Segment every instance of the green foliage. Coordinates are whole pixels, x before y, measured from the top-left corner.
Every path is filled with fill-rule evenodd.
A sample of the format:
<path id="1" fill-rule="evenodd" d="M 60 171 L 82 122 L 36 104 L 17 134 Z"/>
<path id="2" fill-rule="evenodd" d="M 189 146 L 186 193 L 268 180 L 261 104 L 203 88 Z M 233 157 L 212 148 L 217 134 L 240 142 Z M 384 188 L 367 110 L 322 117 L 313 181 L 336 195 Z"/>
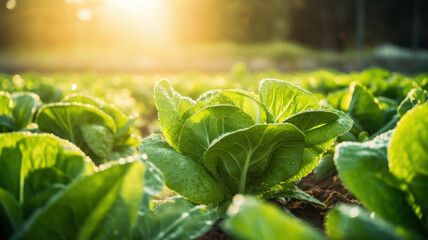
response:
<path id="1" fill-rule="evenodd" d="M 23 77 L 2 75 L 0 86 L 11 93 L 0 93 L 0 124 L 5 131 L 47 131 L 74 142 L 81 150 L 71 143 L 48 134 L 10 133 L 0 135 L 0 238 L 57 238 L 192 239 L 207 231 L 218 217 L 224 217 L 224 211 L 235 193 L 253 194 L 262 199 L 275 199 L 281 203 L 294 199 L 323 207 L 323 203 L 301 190 L 293 182 L 313 171 L 321 178 L 334 172 L 336 162 L 339 176 L 346 186 L 368 210 L 353 206 L 338 206 L 329 213 L 326 225 L 328 236 L 333 239 L 420 239 L 428 233 L 427 186 L 428 178 L 426 162 L 427 135 L 426 75 L 413 78 L 375 68 L 348 74 L 324 70 L 290 75 L 275 71 L 252 73 L 242 65 L 226 75 L 210 75 L 199 73 L 185 73 L 171 77 L 174 87 L 195 100 L 179 95 L 166 80 L 156 83 L 155 96 L 148 90 L 161 76 L 83 74 L 83 75 L 64 74 L 50 75 L 24 74 Z M 273 239 L 280 237 L 317 238 L 307 226 L 281 213 L 272 213 L 271 208 L 260 207 L 255 199 L 249 208 L 243 207 L 224 224 L 228 233 L 239 239 Z M 71 93 L 71 84 L 76 84 L 78 90 L 98 97 L 73 93 L 57 103 L 43 105 L 36 119 L 40 129 L 31 120 L 40 103 L 34 94 L 13 92 L 29 90 L 42 93 L 41 89 L 49 85 L 41 99 L 58 102 L 63 93 Z M 145 133 L 157 132 L 157 120 L 151 123 L 150 116 L 155 117 L 155 102 L 163 133 L 147 137 L 140 145 L 141 157 L 132 156 L 137 142 L 134 136 L 137 127 Z M 183 196 L 159 201 L 155 199 L 164 198 L 163 181 L 169 188 Z M 270 79 L 262 80 L 258 94 L 255 82 L 262 77 L 285 79 L 293 83 Z M 83 151 L 98 164 L 106 160 L 121 159 L 96 168 Z M 211 88 L 242 88 L 247 90 L 214 90 L 202 93 Z M 128 114 L 136 110 L 144 117 L 136 119 Z M 101 99 L 113 101 L 121 110 Z M 144 178 L 139 160 L 145 165 Z M 210 204 L 207 208 L 198 203 Z M 224 80 L 233 78 L 234 82 Z"/>
<path id="2" fill-rule="evenodd" d="M 427 146 L 427 123 L 428 104 L 423 104 L 406 113 L 397 125 L 396 131 L 386 133 L 371 141 L 363 143 L 343 143 L 337 146 L 335 159 L 339 175 L 347 187 L 367 208 L 393 225 L 421 235 L 427 234 L 428 229 L 427 220 L 428 208 L 425 200 L 428 192 L 427 156 L 426 152 Z"/>
<path id="3" fill-rule="evenodd" d="M 312 94 L 290 83 L 265 78 L 260 84 L 260 95 L 234 90 L 218 90 L 206 92 L 195 101 L 184 97 L 174 91 L 168 81 L 162 80 L 155 85 L 155 99 L 159 113 L 161 125 L 166 141 L 157 135 L 146 138 L 140 145 L 140 151 L 164 173 L 167 186 L 194 202 L 208 204 L 230 200 L 235 193 L 251 193 L 260 194 L 277 184 L 299 180 L 313 169 L 322 155 L 331 145 L 336 137 L 348 131 L 352 125 L 352 120 L 344 114 L 338 111 L 322 110 L 303 112 L 313 108 L 319 108 L 319 103 Z"/>
<path id="4" fill-rule="evenodd" d="M 32 215 L 24 225 L 23 230 L 14 236 L 15 239 L 42 239 L 51 238 L 74 239 L 105 239 L 114 236 L 115 238 L 122 239 L 129 237 L 131 228 L 137 219 L 137 212 L 141 200 L 143 185 L 143 165 L 139 162 L 134 162 L 121 165 L 112 166 L 106 170 L 102 171 L 81 179 L 73 183 L 60 193 L 54 196 L 44 208 Z"/>
<path id="5" fill-rule="evenodd" d="M 426 200 L 428 196 L 428 155 L 427 151 L 428 147 L 428 134 L 427 130 L 428 126 L 428 104 L 426 103 L 417 107 L 405 114 L 399 123 L 391 141 L 388 151 L 390 172 L 404 183 L 403 187 L 408 195 L 411 202 L 410 204 L 419 218 L 427 233 L 428 231 L 428 204 Z"/>
<path id="6" fill-rule="evenodd" d="M 400 229 L 395 228 L 393 225 L 374 214 L 361 207 L 339 204 L 328 212 L 326 224 L 326 232 L 329 239 L 334 240 L 346 239 L 353 240 L 365 239 L 369 240 L 386 239 L 392 239 L 396 240 L 401 239 L 416 239 L 411 237 L 411 235 L 405 236 L 399 236 Z"/>
<path id="7" fill-rule="evenodd" d="M 295 239 L 320 240 L 325 238 L 322 234 L 305 223 L 289 215 L 287 215 L 281 210 L 267 203 L 263 203 L 255 198 L 241 195 L 237 195 L 233 198 L 233 202 L 228 211 L 230 216 L 230 217 L 223 222 L 223 229 L 237 239 L 253 240 L 258 240 Z"/>
<path id="8" fill-rule="evenodd" d="M 140 215 L 133 232 L 133 239 L 161 240 L 168 239 L 194 239 L 206 232 L 210 229 L 214 222 L 214 220 L 210 214 L 201 206 L 196 205 L 182 198 L 176 197 L 166 202 L 154 206 L 152 210 L 148 213 Z"/>
<path id="9" fill-rule="evenodd" d="M 205 108 L 197 112 L 185 121 L 181 129 L 178 148 L 182 154 L 192 157 L 196 162 L 201 163 L 204 156 L 204 154 L 213 142 L 215 140 L 226 133 L 249 127 L 255 124 L 251 117 L 238 107 L 237 106 L 219 105 Z"/>
<path id="10" fill-rule="evenodd" d="M 321 159 L 319 163 L 314 170 L 314 174 L 316 175 L 318 179 L 324 179 L 334 174 L 335 171 L 334 156 L 332 153 L 325 153 Z"/>
<path id="11" fill-rule="evenodd" d="M 144 168 L 140 161 L 110 166 L 102 166 L 103 171 L 97 171 L 88 157 L 73 144 L 49 134 L 12 133 L 0 134 L 0 207 L 1 239 L 43 239 L 50 238 L 73 239 L 104 239 L 114 237 L 122 239 L 129 238 L 133 227 L 137 220 L 137 215 L 143 193 L 144 179 L 143 174 Z"/>
<path id="12" fill-rule="evenodd" d="M 114 106 L 105 102 L 100 99 L 87 96 L 74 94 L 66 97 L 62 102 L 43 105 L 35 119 L 41 131 L 52 133 L 60 137 L 68 140 L 76 144 L 98 164 L 102 163 L 108 160 L 113 160 L 130 155 L 135 151 L 133 148 L 138 141 L 133 134 L 133 130 L 132 126 L 134 121 L 133 117 L 129 118 Z"/>
<path id="13" fill-rule="evenodd" d="M 9 132 L 22 130 L 28 127 L 31 122 L 32 122 L 34 113 L 35 113 L 36 109 L 40 103 L 40 99 L 36 94 L 29 92 L 18 92 L 10 94 L 6 92 L 0 91 L 0 132 Z"/>
<path id="14" fill-rule="evenodd" d="M 397 113 L 402 117 L 405 113 L 417 105 L 419 105 L 425 103 L 428 99 L 428 92 L 422 88 L 418 87 L 411 90 L 406 97 L 400 104 L 397 109 Z"/>
<path id="15" fill-rule="evenodd" d="M 178 193 L 189 198 L 194 202 L 201 203 L 214 203 L 223 200 L 224 196 L 221 185 L 215 181 L 203 167 L 188 157 L 177 152 L 159 135 L 153 135 L 144 139 L 139 148 L 140 151 L 147 156 L 147 160 L 151 162 L 162 171 L 165 177 L 165 184 Z"/>
<path id="16" fill-rule="evenodd" d="M 271 79 L 266 79 L 260 82 L 259 91 L 261 101 L 268 109 L 272 113 L 274 117 L 274 122 L 282 122 L 290 116 L 297 113 L 307 110 L 314 109 L 318 109 L 319 105 L 318 101 L 313 94 L 310 93 L 293 84 L 288 82 Z"/>
<path id="17" fill-rule="evenodd" d="M 276 185 L 266 192 L 258 196 L 262 199 L 276 199 L 280 202 L 284 203 L 289 199 L 293 199 L 297 200 L 306 201 L 312 204 L 317 205 L 324 208 L 325 206 L 324 204 L 314 197 L 308 194 L 299 188 L 293 183 L 282 183 L 284 184 L 280 184 Z"/>
<path id="18" fill-rule="evenodd" d="M 164 177 L 162 172 L 152 163 L 143 158 L 139 158 L 145 165 L 144 183 L 145 181 L 143 199 L 138 214 L 138 218 L 132 233 L 132 239 L 145 239 L 149 240 L 162 239 L 193 239 L 209 230 L 215 220 L 213 215 L 202 206 L 196 205 L 180 197 L 174 197 L 162 201 L 152 200 L 153 196 L 161 192 L 163 185 L 163 181 Z"/>
<path id="19" fill-rule="evenodd" d="M 23 215 L 22 210 L 18 203 L 12 194 L 8 191 L 0 187 L 0 232 L 0 236 L 3 238 L 10 236 L 21 228 L 22 223 L 23 219 Z"/>
<path id="20" fill-rule="evenodd" d="M 182 116 L 185 112 L 187 110 L 195 104 L 190 98 L 184 97 L 174 91 L 168 81 L 161 81 L 156 84 L 155 88 L 154 95 L 156 101 L 156 105 L 158 109 L 158 115 L 161 122 L 162 127 L 162 131 L 165 137 L 171 144 L 174 148 L 178 148 L 178 140 L 182 126 L 185 120 Z M 158 106 L 163 106 L 162 108 Z"/>
<path id="21" fill-rule="evenodd" d="M 382 127 L 384 123 L 382 113 L 377 99 L 360 83 L 353 83 L 350 87 L 351 100 L 348 108 L 348 112 L 353 118 L 362 128 L 366 130 L 370 133 L 373 133 L 381 127 Z"/>
<path id="22" fill-rule="evenodd" d="M 53 185 L 70 183 L 72 179 L 78 178 L 79 176 L 93 172 L 93 167 L 89 159 L 77 148 L 72 144 L 68 142 L 47 134 L 39 135 L 34 135 L 26 133 L 9 133 L 0 135 L 0 149 L 1 153 L 0 158 L 0 187 L 6 189 L 11 192 L 14 197 L 19 203 L 24 204 L 29 203 L 40 194 L 50 190 Z M 39 171 L 46 171 L 42 173 Z"/>
<path id="23" fill-rule="evenodd" d="M 233 193 L 258 192 L 250 188 L 259 186 L 263 183 L 271 186 L 286 181 L 296 175 L 301 174 L 300 169 L 304 146 L 304 135 L 294 125 L 286 124 L 277 124 L 257 125 L 225 134 L 216 140 L 205 152 L 203 161 L 203 165 L 213 176 Z"/>

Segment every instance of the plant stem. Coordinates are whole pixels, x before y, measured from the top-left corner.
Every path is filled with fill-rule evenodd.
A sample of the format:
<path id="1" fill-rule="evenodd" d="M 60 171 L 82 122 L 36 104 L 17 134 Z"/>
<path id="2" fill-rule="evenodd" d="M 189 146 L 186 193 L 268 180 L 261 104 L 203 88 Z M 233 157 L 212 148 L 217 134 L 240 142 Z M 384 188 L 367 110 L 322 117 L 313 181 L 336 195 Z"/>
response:
<path id="1" fill-rule="evenodd" d="M 246 181 L 247 174 L 252 153 L 248 153 L 247 156 L 244 166 L 241 176 L 240 184 L 239 186 L 238 193 L 242 194 L 245 193 Z"/>

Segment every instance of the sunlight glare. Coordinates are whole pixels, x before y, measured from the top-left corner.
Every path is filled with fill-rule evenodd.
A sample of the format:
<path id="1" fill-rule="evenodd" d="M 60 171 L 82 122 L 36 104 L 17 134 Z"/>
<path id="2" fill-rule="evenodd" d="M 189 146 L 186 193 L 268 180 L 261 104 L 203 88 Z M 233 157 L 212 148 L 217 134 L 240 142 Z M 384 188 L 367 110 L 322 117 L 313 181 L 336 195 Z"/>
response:
<path id="1" fill-rule="evenodd" d="M 120 31 L 129 31 L 121 33 L 136 37 L 147 39 L 148 37 L 155 42 L 164 40 L 167 38 L 166 13 L 166 0 L 105 0 L 102 12 L 103 10 L 104 21 L 107 21 Z M 131 29 L 132 33 L 128 30 Z"/>
<path id="2" fill-rule="evenodd" d="M 8 0 L 6 4 L 6 8 L 9 10 L 11 10 L 15 8 L 17 3 L 16 0 Z"/>
<path id="3" fill-rule="evenodd" d="M 86 21 L 90 20 L 92 17 L 92 11 L 88 9 L 81 9 L 77 12 L 77 16 L 79 20 Z"/>

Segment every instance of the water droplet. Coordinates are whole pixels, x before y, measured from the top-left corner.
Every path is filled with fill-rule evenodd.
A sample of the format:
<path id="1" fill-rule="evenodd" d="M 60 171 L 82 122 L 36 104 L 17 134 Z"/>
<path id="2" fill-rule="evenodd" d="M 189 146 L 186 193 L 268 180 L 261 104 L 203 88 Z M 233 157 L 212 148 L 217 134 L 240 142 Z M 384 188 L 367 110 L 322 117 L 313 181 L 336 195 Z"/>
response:
<path id="1" fill-rule="evenodd" d="M 354 218 L 358 216 L 359 214 L 359 209 L 356 207 L 352 208 L 349 212 L 349 216 L 352 218 Z"/>

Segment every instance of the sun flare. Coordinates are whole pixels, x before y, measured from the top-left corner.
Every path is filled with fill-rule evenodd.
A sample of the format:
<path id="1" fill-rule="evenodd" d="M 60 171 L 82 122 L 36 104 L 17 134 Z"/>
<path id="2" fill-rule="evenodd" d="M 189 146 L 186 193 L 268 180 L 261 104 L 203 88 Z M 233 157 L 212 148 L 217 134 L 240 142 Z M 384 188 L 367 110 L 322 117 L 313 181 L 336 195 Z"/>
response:
<path id="1" fill-rule="evenodd" d="M 167 15 L 166 0 L 105 0 L 99 8 L 103 20 L 108 22 L 109 26 L 118 30 L 121 34 L 125 34 L 131 37 L 143 38 L 147 41 L 155 42 L 164 41 L 168 38 L 168 30 L 166 18 Z"/>

